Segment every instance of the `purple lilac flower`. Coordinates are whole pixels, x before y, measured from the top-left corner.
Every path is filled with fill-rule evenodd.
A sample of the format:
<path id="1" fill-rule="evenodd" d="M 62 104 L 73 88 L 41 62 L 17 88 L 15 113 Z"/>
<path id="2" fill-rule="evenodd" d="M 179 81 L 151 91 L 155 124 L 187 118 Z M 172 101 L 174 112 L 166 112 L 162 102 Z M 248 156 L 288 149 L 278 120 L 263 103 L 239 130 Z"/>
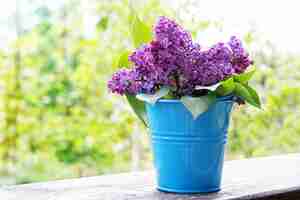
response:
<path id="1" fill-rule="evenodd" d="M 172 86 L 174 82 L 172 81 L 172 77 L 175 73 L 179 71 L 180 66 L 186 63 L 186 58 L 185 54 L 191 49 L 192 45 L 192 39 L 189 33 L 173 21 L 168 19 L 164 17 L 160 17 L 157 24 L 154 29 L 155 35 L 155 39 L 149 44 L 145 45 L 134 52 L 129 58 L 135 65 L 135 70 L 141 74 L 141 80 L 142 84 L 148 85 L 150 81 L 152 87 L 151 89 L 149 85 L 144 91 L 148 93 L 153 91 L 156 87 L 163 85 Z"/>
<path id="2" fill-rule="evenodd" d="M 201 50 L 200 45 L 192 42 L 191 35 L 180 26 L 173 21 L 165 17 L 160 17 L 154 29 L 155 37 L 151 42 L 139 48 L 130 55 L 129 59 L 134 65 L 131 70 L 123 69 L 114 74 L 108 85 L 109 89 L 113 92 L 121 94 L 132 94 L 145 93 L 149 94 L 153 93 L 162 86 L 169 86 L 176 89 L 175 96 L 192 95 L 197 85 L 202 86 L 209 86 L 217 83 L 231 76 L 235 73 L 241 73 L 245 71 L 248 66 L 252 63 L 248 54 L 243 47 L 241 41 L 233 36 L 227 44 L 223 43 L 218 43 L 207 50 Z"/>
<path id="3" fill-rule="evenodd" d="M 143 46 L 135 51 L 131 56 L 130 54 L 129 60 L 133 62 L 134 64 L 134 69 L 139 76 L 139 81 L 141 82 L 142 86 L 142 92 L 147 93 L 153 93 L 155 89 L 157 86 L 167 84 L 168 78 L 167 71 L 164 71 L 163 67 L 160 67 L 160 65 L 158 61 L 162 61 L 164 59 L 160 58 L 156 58 L 160 55 L 156 55 L 154 51 L 159 51 L 161 50 L 157 47 L 153 46 L 152 43 Z"/>
<path id="4" fill-rule="evenodd" d="M 218 43 L 212 47 L 207 50 L 203 51 L 202 52 L 199 48 L 195 48 L 194 52 L 188 56 L 190 64 L 183 67 L 183 71 L 182 73 L 184 78 L 181 78 L 184 80 L 183 85 L 184 90 L 183 91 L 183 95 L 189 95 L 193 93 L 196 86 L 209 86 L 215 84 L 224 79 L 232 75 L 234 71 L 232 64 L 230 63 L 232 55 L 231 49 L 223 43 Z"/>
<path id="5" fill-rule="evenodd" d="M 191 64 L 191 57 L 196 51 L 200 50 L 200 45 L 194 45 L 190 33 L 184 29 L 174 21 L 169 19 L 165 17 L 160 17 L 154 29 L 155 35 L 155 42 L 153 42 L 155 48 L 153 52 L 158 57 L 156 57 L 161 68 L 173 75 L 177 73 L 181 73 L 183 67 Z M 157 52 L 155 49 L 159 49 Z"/>
<path id="6" fill-rule="evenodd" d="M 242 45 L 242 43 L 237 37 L 233 36 L 230 39 L 229 43 L 228 43 L 232 50 L 233 54 L 231 62 L 235 71 L 235 73 L 239 73 L 238 74 L 242 73 L 246 70 L 248 66 L 252 64 L 252 62 L 250 58 L 249 59 L 249 55 L 245 50 Z"/>
<path id="7" fill-rule="evenodd" d="M 230 62 L 231 58 L 231 52 L 229 48 L 223 43 L 218 43 L 206 51 L 203 51 L 201 56 L 199 58 L 196 65 L 194 67 L 199 73 L 198 72 L 198 77 L 195 81 L 195 84 L 206 86 L 212 85 L 226 78 L 234 73 L 234 71 Z"/>
<path id="8" fill-rule="evenodd" d="M 155 38 L 157 42 L 165 49 L 170 48 L 174 48 L 175 51 L 184 53 L 184 50 L 188 48 L 192 45 L 192 38 L 189 32 L 186 31 L 179 25 L 176 22 L 165 17 L 159 17 L 158 21 L 155 27 L 154 26 Z"/>
<path id="9" fill-rule="evenodd" d="M 113 74 L 112 78 L 111 79 L 108 83 L 108 87 L 113 93 L 117 93 L 121 95 L 126 94 L 136 94 L 140 92 L 141 92 L 141 85 L 139 81 L 135 81 L 138 79 L 138 75 L 137 74 L 134 70 L 124 69 L 120 69 L 120 70 Z"/>

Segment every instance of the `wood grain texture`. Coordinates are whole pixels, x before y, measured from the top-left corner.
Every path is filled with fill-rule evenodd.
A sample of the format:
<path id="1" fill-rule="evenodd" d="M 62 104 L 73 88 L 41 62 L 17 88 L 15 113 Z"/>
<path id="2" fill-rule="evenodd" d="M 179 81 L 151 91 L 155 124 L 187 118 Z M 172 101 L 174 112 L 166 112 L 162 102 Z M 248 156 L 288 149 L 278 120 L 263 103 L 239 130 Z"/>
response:
<path id="1" fill-rule="evenodd" d="M 300 154 L 291 154 L 289 155 L 232 161 L 225 162 L 222 187 L 222 191 L 217 193 L 190 195 L 179 195 L 160 192 L 155 189 L 155 176 L 153 172 L 149 171 L 93 177 L 38 183 L 13 186 L 8 186 L 0 188 L 0 200 L 239 200 L 243 199 L 278 200 L 286 200 L 291 199 L 296 200 L 300 200 Z"/>

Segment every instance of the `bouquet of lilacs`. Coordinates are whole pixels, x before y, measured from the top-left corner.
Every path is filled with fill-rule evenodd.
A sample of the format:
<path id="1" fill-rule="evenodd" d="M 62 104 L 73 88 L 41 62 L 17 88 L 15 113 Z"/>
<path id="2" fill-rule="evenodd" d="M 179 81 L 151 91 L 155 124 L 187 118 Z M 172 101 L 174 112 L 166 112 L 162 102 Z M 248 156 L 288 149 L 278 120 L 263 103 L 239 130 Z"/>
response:
<path id="1" fill-rule="evenodd" d="M 219 97 L 226 96 L 230 96 L 240 103 L 247 102 L 253 106 L 260 107 L 260 103 L 259 98 L 255 90 L 248 85 L 248 81 L 254 73 L 254 69 L 248 69 L 253 62 L 244 48 L 241 41 L 237 37 L 233 36 L 226 43 L 220 42 L 208 48 L 204 48 L 200 44 L 193 42 L 191 34 L 174 21 L 165 17 L 160 17 L 153 28 L 153 33 L 136 15 L 133 20 L 133 25 L 131 29 L 133 40 L 137 48 L 133 52 L 126 51 L 120 58 L 120 70 L 113 74 L 108 86 L 111 92 L 127 96 L 130 104 L 138 116 L 147 124 L 145 112 L 145 101 L 154 105 L 158 99 L 178 99 L 183 103 L 195 118 L 208 109 L 209 105 L 215 101 Z"/>

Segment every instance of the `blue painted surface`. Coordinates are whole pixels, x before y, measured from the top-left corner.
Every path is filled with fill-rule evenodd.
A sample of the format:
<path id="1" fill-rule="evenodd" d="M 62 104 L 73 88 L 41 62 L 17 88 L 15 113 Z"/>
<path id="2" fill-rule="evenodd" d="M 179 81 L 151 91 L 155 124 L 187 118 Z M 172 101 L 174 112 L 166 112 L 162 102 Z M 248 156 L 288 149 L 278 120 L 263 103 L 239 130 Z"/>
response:
<path id="1" fill-rule="evenodd" d="M 224 149 L 227 138 L 227 131 L 233 102 L 230 97 L 217 98 L 219 99 L 211 106 L 208 111 L 200 115 L 194 120 L 191 114 L 179 100 L 160 100 L 154 105 L 147 104 L 146 106 L 149 122 L 152 139 L 152 145 L 154 156 L 154 162 L 157 174 L 158 189 L 169 192 L 184 193 L 193 193 L 212 192 L 219 191 L 220 187 L 224 157 Z"/>

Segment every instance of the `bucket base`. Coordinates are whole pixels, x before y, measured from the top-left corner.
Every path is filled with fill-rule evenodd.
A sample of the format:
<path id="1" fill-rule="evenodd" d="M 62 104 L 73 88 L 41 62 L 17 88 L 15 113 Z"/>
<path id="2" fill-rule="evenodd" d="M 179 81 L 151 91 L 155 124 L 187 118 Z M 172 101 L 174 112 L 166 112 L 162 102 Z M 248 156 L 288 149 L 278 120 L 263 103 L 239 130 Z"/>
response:
<path id="1" fill-rule="evenodd" d="M 174 189 L 163 187 L 157 187 L 157 190 L 164 192 L 171 193 L 186 194 L 190 194 L 205 193 L 209 193 L 218 192 L 222 189 L 218 188 L 213 188 L 205 190 L 186 190 Z"/>

